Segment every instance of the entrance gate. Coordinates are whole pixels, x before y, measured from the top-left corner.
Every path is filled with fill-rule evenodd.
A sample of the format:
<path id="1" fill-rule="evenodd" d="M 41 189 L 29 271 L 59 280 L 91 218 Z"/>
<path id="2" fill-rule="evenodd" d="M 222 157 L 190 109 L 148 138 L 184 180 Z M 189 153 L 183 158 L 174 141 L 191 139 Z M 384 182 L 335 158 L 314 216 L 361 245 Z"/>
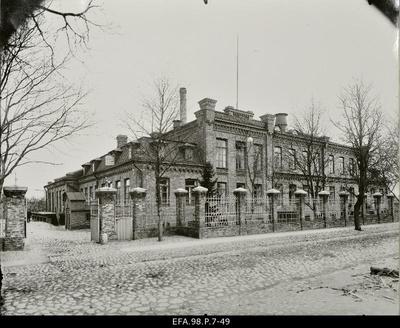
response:
<path id="1" fill-rule="evenodd" d="M 99 201 L 98 199 L 96 200 L 92 200 L 89 205 L 90 205 L 90 220 L 91 236 L 91 240 L 97 242 L 97 244 L 100 240 L 99 235 L 100 235 L 99 214 Z"/>
<path id="2" fill-rule="evenodd" d="M 132 206 L 132 202 L 130 201 L 121 202 L 116 202 L 115 207 L 115 230 L 117 234 L 117 240 L 133 240 L 133 229 Z"/>

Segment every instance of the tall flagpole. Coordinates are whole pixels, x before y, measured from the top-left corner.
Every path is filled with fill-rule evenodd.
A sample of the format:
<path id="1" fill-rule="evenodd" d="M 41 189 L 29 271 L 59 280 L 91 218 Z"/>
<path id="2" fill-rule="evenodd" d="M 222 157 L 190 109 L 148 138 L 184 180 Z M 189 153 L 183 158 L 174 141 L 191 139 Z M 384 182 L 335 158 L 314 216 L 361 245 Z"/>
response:
<path id="1" fill-rule="evenodd" d="M 238 60 L 239 56 L 239 38 L 237 34 L 237 71 L 236 88 L 236 109 L 238 109 L 238 89 L 239 73 L 239 58 Z"/>

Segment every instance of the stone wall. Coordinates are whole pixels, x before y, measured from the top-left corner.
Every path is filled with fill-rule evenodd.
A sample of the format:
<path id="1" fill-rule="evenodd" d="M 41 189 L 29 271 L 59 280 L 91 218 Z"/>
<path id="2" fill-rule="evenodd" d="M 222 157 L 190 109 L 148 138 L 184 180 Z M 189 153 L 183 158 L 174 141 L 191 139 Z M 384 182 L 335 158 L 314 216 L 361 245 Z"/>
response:
<path id="1" fill-rule="evenodd" d="M 82 210 L 80 211 L 71 211 L 70 216 L 70 222 L 69 227 L 67 227 L 68 230 L 85 229 L 90 228 L 90 211 L 86 210 Z"/>

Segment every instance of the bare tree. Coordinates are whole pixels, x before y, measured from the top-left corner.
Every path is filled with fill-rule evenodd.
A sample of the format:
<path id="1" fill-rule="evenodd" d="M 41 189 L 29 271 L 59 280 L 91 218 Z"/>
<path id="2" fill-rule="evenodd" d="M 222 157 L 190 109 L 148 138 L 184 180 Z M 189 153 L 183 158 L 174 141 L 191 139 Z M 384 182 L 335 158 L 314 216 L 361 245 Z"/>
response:
<path id="1" fill-rule="evenodd" d="M 62 75 L 70 56 L 65 56 L 58 60 L 54 58 L 52 50 L 46 43 L 33 23 L 22 26 L 13 34 L 7 47 L 3 48 L 0 64 L 0 91 L 1 99 L 0 122 L 0 148 L 1 162 L 0 191 L 6 178 L 18 167 L 32 162 L 31 154 L 45 148 L 55 147 L 59 141 L 65 140 L 88 126 L 89 122 L 80 106 L 82 100 L 85 96 L 80 85 L 70 82 Z"/>
<path id="2" fill-rule="evenodd" d="M 276 168 L 281 168 L 285 171 L 293 173 L 293 179 L 299 180 L 305 183 L 306 190 L 309 194 L 306 204 L 313 212 L 315 216 L 318 210 L 318 202 L 314 201 L 318 198 L 318 192 L 325 188 L 327 178 L 325 173 L 325 169 L 328 164 L 328 158 L 325 150 L 329 139 L 326 135 L 325 111 L 320 101 L 316 101 L 312 98 L 309 105 L 304 112 L 294 117 L 293 130 L 294 138 L 289 135 L 285 142 L 285 147 L 282 148 L 282 159 L 276 158 L 274 164 Z"/>
<path id="3" fill-rule="evenodd" d="M 367 85 L 361 80 L 354 79 L 354 83 L 343 89 L 339 97 L 340 103 L 340 107 L 343 112 L 343 120 L 338 122 L 334 122 L 335 126 L 343 133 L 343 141 L 352 146 L 356 160 L 355 167 L 353 171 L 353 177 L 358 186 L 358 191 L 357 200 L 354 206 L 354 218 L 355 230 L 361 230 L 360 217 L 360 210 L 364 201 L 364 195 L 370 187 L 377 183 L 376 175 L 379 170 L 379 152 L 383 144 L 382 134 L 383 122 L 383 114 L 378 97 L 371 94 L 372 90 L 371 84 Z"/>
<path id="4" fill-rule="evenodd" d="M 382 139 L 381 147 L 378 148 L 376 157 L 380 160 L 377 161 L 377 169 L 378 175 L 377 179 L 379 185 L 383 186 L 395 196 L 397 200 L 399 199 L 395 191 L 399 186 L 399 147 L 398 143 L 399 137 L 399 112 L 396 112 L 396 117 L 388 120 L 385 125 L 383 140 Z"/>
<path id="5" fill-rule="evenodd" d="M 145 96 L 142 102 L 143 109 L 140 119 L 136 118 L 131 112 L 126 112 L 126 126 L 140 142 L 141 140 L 139 153 L 145 161 L 149 163 L 154 174 L 155 184 L 155 196 L 157 208 L 158 222 L 158 240 L 162 242 L 163 230 L 163 218 L 161 214 L 161 207 L 163 203 L 161 192 L 161 183 L 163 178 L 172 166 L 177 163 L 180 152 L 179 145 L 188 140 L 188 132 L 181 131 L 178 129 L 174 130 L 172 135 L 170 131 L 172 130 L 174 121 L 178 119 L 179 109 L 179 88 L 167 77 L 161 76 L 153 81 L 151 92 Z"/>

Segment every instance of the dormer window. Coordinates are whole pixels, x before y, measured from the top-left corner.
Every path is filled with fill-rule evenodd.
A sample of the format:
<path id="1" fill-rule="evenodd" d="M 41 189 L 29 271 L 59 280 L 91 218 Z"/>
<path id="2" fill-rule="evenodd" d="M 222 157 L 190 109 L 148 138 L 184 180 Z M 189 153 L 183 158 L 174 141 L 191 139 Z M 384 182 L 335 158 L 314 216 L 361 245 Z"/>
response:
<path id="1" fill-rule="evenodd" d="M 112 155 L 106 155 L 105 160 L 105 165 L 108 166 L 114 165 L 114 156 Z"/>
<path id="2" fill-rule="evenodd" d="M 185 151 L 185 161 L 192 162 L 193 160 L 193 149 L 191 148 L 186 148 Z"/>

